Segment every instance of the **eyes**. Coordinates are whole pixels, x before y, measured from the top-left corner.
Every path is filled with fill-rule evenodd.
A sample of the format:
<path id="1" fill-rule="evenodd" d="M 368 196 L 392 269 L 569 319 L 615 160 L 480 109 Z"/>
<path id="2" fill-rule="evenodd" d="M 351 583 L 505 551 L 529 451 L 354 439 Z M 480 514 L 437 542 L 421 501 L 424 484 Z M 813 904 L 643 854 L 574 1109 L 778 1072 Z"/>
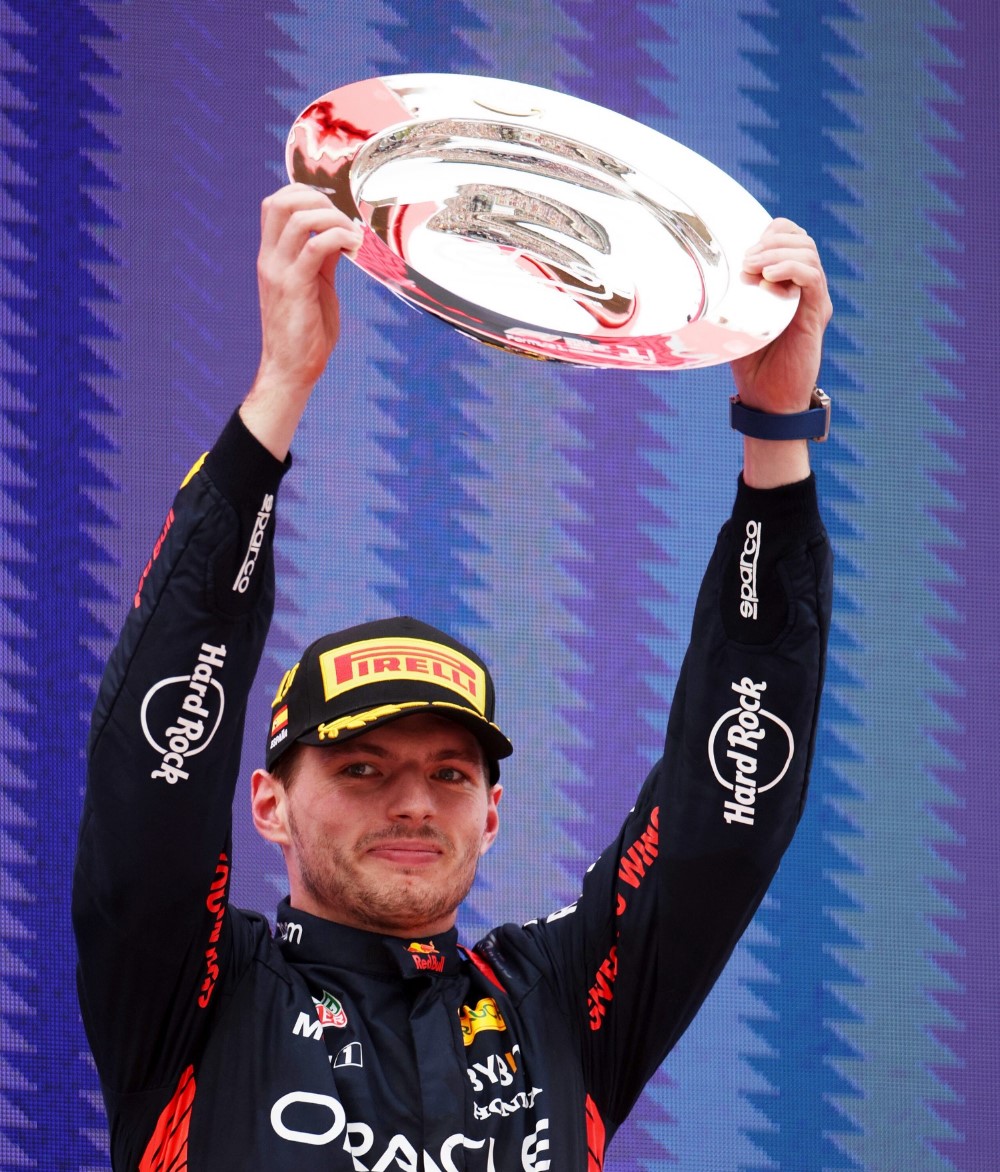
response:
<path id="1" fill-rule="evenodd" d="M 362 778 L 376 775 L 376 768 L 367 762 L 355 762 L 343 766 L 338 772 L 345 776 L 353 778 Z"/>
<path id="2" fill-rule="evenodd" d="M 444 782 L 461 782 L 470 780 L 467 774 L 452 766 L 442 766 L 433 773 L 434 779 Z"/>
<path id="3" fill-rule="evenodd" d="M 355 760 L 345 762 L 335 771 L 336 775 L 353 780 L 379 780 L 391 774 L 391 765 L 386 762 L 375 762 L 368 760 Z M 460 767 L 453 764 L 439 764 L 430 772 L 431 779 L 450 786 L 465 784 L 475 784 L 476 778 L 472 767 Z"/>

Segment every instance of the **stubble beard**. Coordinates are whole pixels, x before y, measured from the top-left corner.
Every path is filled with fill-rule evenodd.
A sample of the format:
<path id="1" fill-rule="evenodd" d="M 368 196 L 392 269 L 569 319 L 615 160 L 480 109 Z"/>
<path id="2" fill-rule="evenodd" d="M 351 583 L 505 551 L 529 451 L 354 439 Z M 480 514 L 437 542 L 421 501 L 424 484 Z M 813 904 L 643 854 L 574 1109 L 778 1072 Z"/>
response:
<path id="1" fill-rule="evenodd" d="M 325 909 L 329 919 L 387 935 L 411 930 L 416 936 L 422 928 L 452 918 L 473 885 L 480 855 L 477 844 L 471 844 L 460 857 L 452 844 L 435 830 L 413 831 L 404 827 L 365 835 L 352 850 L 337 846 L 320 837 L 306 844 L 291 817 L 290 830 L 302 885 L 318 907 Z M 377 844 L 390 842 L 394 837 L 423 838 L 443 851 L 443 857 L 453 861 L 446 875 L 442 876 L 438 865 L 426 869 L 434 874 L 424 873 L 424 865 L 415 866 L 413 870 L 379 868 L 379 874 L 371 861 L 365 862 L 367 849 Z"/>

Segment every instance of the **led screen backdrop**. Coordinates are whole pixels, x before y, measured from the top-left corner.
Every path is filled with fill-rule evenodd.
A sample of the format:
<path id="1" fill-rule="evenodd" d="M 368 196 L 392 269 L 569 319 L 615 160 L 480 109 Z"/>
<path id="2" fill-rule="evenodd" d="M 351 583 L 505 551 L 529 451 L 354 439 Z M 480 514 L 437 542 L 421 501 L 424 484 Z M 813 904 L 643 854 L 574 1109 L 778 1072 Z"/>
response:
<path id="1" fill-rule="evenodd" d="M 68 899 L 86 724 L 101 666 L 177 483 L 241 397 L 255 369 L 257 334 L 253 264 L 259 199 L 280 183 L 283 140 L 295 113 L 325 90 L 369 75 L 415 71 L 474 72 L 558 88 L 641 120 L 706 155 L 750 188 L 769 209 L 805 224 L 822 246 L 836 307 L 822 377 L 835 402 L 835 435 L 814 460 L 839 568 L 829 677 L 808 813 L 771 893 L 704 1009 L 611 1147 L 608 1169 L 704 1172 L 995 1169 L 1000 1158 L 998 932 L 997 512 L 997 209 L 998 15 L 994 0 L 739 1 L 445 0 L 0 0 L 2 223 L 0 663 L 0 1168 L 107 1169 L 103 1109 L 76 1009 Z M 467 940 L 493 922 L 551 911 L 569 900 L 657 752 L 702 567 L 732 498 L 740 448 L 726 426 L 727 371 L 607 374 L 518 359 L 480 346 L 408 308 L 344 264 L 344 341 L 311 406 L 282 499 L 279 609 L 251 713 L 247 773 L 260 756 L 264 715 L 282 669 L 317 632 L 393 611 L 418 614 L 478 646 L 498 670 L 501 718 L 514 740 L 501 845 L 487 861 L 460 926 Z M 284 885 L 279 863 L 237 809 L 236 900 L 271 913 Z"/>

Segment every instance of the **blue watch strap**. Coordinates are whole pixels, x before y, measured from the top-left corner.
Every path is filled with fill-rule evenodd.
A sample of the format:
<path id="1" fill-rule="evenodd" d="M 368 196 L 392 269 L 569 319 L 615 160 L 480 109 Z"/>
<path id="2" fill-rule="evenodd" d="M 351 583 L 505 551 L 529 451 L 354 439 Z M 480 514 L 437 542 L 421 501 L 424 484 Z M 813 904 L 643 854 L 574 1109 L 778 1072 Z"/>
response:
<path id="1" fill-rule="evenodd" d="M 735 430 L 752 438 L 767 440 L 792 440 L 809 439 L 819 442 L 825 441 L 829 435 L 831 403 L 829 398 L 820 388 L 814 388 L 809 410 L 792 414 L 770 414 L 744 405 L 736 394 L 730 398 L 730 426 Z"/>

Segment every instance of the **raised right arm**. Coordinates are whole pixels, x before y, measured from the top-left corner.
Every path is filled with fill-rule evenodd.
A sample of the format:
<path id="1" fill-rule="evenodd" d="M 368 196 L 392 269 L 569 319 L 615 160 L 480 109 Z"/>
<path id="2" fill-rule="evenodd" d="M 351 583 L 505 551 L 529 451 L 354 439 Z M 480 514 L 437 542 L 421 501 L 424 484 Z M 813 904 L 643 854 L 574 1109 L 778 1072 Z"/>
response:
<path id="1" fill-rule="evenodd" d="M 334 270 L 341 254 L 360 247 L 361 232 L 317 190 L 301 184 L 291 184 L 262 202 L 261 245 L 257 268 L 261 312 L 262 348 L 260 365 L 252 388 L 239 411 L 249 431 L 280 461 L 287 455 L 293 436 L 314 387 L 339 337 L 339 311 L 334 282 Z"/>
<path id="2" fill-rule="evenodd" d="M 80 1004 L 105 1089 L 135 1091 L 167 1083 L 192 1057 L 233 949 L 225 908 L 228 889 L 232 795 L 239 775 L 245 706 L 270 621 L 274 592 L 271 553 L 276 495 L 294 429 L 337 338 L 337 307 L 331 279 L 340 251 L 355 244 L 357 231 L 312 188 L 285 188 L 264 202 L 259 270 L 263 335 L 261 365 L 252 390 L 217 442 L 180 488 L 147 564 L 98 693 L 88 749 L 88 777 L 74 879 L 73 916 L 78 941 Z"/>

